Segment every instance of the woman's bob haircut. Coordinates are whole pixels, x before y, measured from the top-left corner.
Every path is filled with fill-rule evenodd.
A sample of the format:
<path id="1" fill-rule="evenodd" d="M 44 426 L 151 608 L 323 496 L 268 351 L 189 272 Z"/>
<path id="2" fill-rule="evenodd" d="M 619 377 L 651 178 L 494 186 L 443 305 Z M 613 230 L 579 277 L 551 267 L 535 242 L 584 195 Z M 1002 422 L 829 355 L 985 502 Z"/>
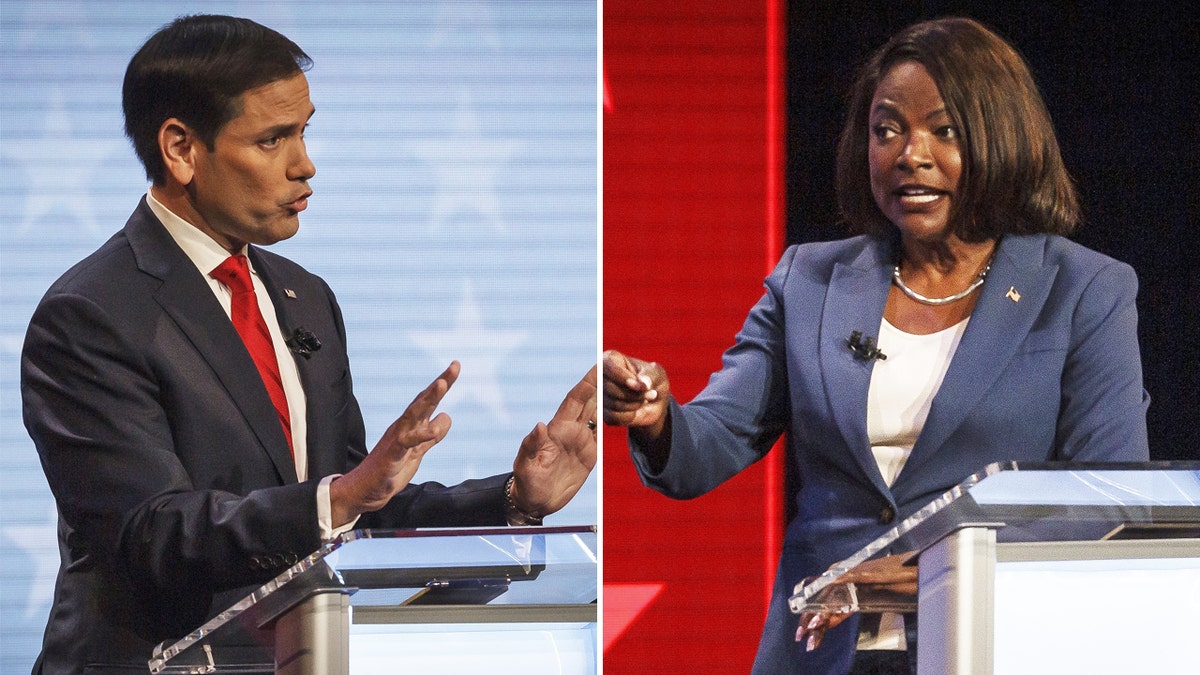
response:
<path id="1" fill-rule="evenodd" d="M 965 18 L 947 18 L 919 23 L 901 31 L 869 58 L 851 92 L 849 114 L 838 145 L 836 185 L 840 210 L 852 232 L 884 237 L 894 235 L 896 231 L 877 206 L 872 195 L 868 159 L 870 105 L 879 82 L 892 66 L 902 62 L 921 63 L 937 85 L 949 116 L 960 132 L 963 169 L 950 219 L 952 231 L 964 241 L 975 242 L 998 238 L 1004 234 L 1051 233 L 1066 235 L 1078 224 L 1079 210 L 1075 188 L 1064 166 L 1048 111 L 1022 57 L 1005 41 L 979 23 Z"/>

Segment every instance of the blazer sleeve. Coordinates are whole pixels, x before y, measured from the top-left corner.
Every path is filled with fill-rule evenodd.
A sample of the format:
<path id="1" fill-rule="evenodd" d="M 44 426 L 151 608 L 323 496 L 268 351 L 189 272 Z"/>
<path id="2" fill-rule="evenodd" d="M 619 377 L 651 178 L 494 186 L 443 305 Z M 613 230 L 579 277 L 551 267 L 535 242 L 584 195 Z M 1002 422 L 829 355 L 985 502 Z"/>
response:
<path id="1" fill-rule="evenodd" d="M 1061 406 L 1059 412 L 1055 443 L 1060 460 L 1110 462 L 1135 462 L 1149 460 L 1146 420 L 1149 396 L 1143 387 L 1140 349 L 1138 345 L 1136 299 L 1138 284 L 1135 271 L 1124 263 L 1109 261 L 1088 282 L 1071 316 L 1071 341 L 1062 374 Z"/>
<path id="2" fill-rule="evenodd" d="M 750 312 L 733 345 L 723 354 L 721 370 L 713 374 L 704 390 L 685 406 L 670 400 L 671 446 L 667 462 L 661 472 L 655 473 L 641 448 L 630 440 L 634 464 L 644 484 L 673 498 L 692 498 L 708 492 L 764 456 L 784 431 L 790 415 L 789 409 L 782 292 L 796 251 L 793 247 L 788 249 L 766 282 L 766 292 Z"/>

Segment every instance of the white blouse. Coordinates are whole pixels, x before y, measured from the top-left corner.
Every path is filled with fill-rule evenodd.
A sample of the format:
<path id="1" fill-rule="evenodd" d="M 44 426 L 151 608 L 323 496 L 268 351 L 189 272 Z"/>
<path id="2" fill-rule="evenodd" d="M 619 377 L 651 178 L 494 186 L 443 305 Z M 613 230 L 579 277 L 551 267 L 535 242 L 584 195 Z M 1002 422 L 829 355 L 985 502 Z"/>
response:
<path id="1" fill-rule="evenodd" d="M 932 334 L 918 335 L 903 332 L 884 319 L 879 330 L 878 347 L 888 358 L 874 362 L 867 400 L 867 431 L 875 459 L 886 484 L 891 486 L 904 466 L 928 416 L 932 401 L 942 382 L 970 317 L 959 323 Z M 861 650 L 905 650 L 906 644 L 903 616 L 892 613 L 883 613 L 877 633 L 860 633 L 857 648 Z"/>
<path id="2" fill-rule="evenodd" d="M 923 335 L 915 335 L 901 331 L 884 319 L 881 324 L 878 345 L 887 358 L 874 363 L 867 400 L 867 432 L 877 463 L 887 485 L 892 485 L 905 463 L 928 416 L 932 401 L 941 384 L 968 322 L 969 318 L 939 332 Z"/>

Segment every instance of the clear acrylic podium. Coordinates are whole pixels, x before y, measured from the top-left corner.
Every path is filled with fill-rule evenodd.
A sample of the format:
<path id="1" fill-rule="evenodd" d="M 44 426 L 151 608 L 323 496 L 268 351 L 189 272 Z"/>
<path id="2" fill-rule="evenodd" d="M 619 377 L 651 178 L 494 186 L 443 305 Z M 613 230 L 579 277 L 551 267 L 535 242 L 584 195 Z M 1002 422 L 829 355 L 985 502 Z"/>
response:
<path id="1" fill-rule="evenodd" d="M 924 675 L 1036 673 L 1195 673 L 1200 653 L 1200 462 L 1107 465 L 1001 463 L 986 467 L 823 575 L 799 583 L 789 603 L 792 611 L 918 613 L 918 672 Z M 917 567 L 918 588 L 896 582 L 898 569 Z"/>
<path id="2" fill-rule="evenodd" d="M 514 660 L 513 673 L 597 673 L 597 546 L 595 526 L 575 527 L 506 527 L 384 531 L 360 530 L 344 534 L 174 644 L 160 644 L 149 664 L 151 673 L 288 673 L 298 675 L 345 675 L 351 672 L 509 672 L 504 659 Z"/>

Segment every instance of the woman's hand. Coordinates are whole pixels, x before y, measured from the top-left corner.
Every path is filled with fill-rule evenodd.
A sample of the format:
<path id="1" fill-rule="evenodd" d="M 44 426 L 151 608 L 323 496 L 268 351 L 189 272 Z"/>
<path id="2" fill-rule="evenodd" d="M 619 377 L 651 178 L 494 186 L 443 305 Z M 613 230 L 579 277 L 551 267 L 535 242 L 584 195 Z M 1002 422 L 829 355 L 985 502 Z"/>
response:
<path id="1" fill-rule="evenodd" d="M 604 423 L 611 425 L 630 427 L 645 438 L 656 439 L 661 436 L 666 422 L 670 389 L 669 381 L 665 370 L 658 364 L 629 357 L 615 350 L 609 350 L 603 354 L 603 405 Z"/>
<path id="2" fill-rule="evenodd" d="M 838 579 L 837 584 L 855 584 L 858 588 L 856 595 L 862 597 L 871 591 L 884 591 L 893 595 L 916 596 L 918 591 L 918 567 L 905 563 L 912 557 L 911 553 L 886 556 L 861 563 Z M 805 650 L 811 651 L 819 647 L 826 632 L 845 621 L 853 613 L 815 612 L 802 612 L 796 636 L 796 642 L 806 641 Z"/>

